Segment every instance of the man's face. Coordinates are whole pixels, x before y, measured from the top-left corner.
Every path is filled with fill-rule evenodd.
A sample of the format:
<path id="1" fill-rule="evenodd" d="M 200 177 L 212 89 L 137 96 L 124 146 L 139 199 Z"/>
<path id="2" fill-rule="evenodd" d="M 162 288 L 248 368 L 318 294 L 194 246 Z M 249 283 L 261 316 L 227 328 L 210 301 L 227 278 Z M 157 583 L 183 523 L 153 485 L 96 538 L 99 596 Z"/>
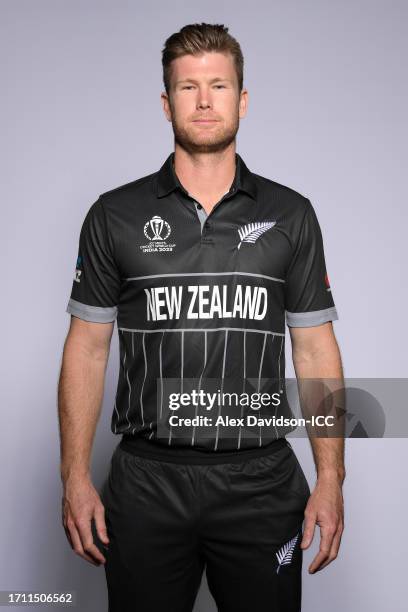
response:
<path id="1" fill-rule="evenodd" d="M 175 59 L 171 65 L 171 80 L 169 97 L 162 92 L 163 106 L 167 119 L 171 120 L 176 143 L 191 153 L 211 153 L 224 150 L 235 138 L 239 127 L 239 119 L 245 116 L 247 104 L 247 90 L 238 91 L 238 81 L 232 55 L 209 51 L 198 56 L 188 55 Z"/>

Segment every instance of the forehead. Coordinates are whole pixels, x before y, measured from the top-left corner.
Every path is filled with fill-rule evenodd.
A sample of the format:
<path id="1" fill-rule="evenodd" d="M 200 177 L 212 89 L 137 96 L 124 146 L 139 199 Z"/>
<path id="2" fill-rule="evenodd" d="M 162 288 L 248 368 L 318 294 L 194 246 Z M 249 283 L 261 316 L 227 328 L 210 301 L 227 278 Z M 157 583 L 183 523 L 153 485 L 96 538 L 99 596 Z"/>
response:
<path id="1" fill-rule="evenodd" d="M 174 84 L 180 80 L 204 78 L 210 79 L 219 78 L 231 79 L 235 73 L 235 69 L 232 55 L 230 53 L 210 52 L 206 52 L 199 55 L 185 55 L 172 61 L 172 76 Z"/>

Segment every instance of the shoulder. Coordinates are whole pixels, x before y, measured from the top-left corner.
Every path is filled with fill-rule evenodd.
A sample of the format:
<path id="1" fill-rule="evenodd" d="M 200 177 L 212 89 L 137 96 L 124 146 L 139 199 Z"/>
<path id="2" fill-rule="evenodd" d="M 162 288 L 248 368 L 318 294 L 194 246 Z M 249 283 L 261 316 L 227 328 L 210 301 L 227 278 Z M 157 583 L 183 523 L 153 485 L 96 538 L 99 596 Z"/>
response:
<path id="1" fill-rule="evenodd" d="M 157 176 L 158 172 L 154 172 L 100 193 L 92 208 L 94 214 L 104 218 L 106 226 L 110 227 L 113 225 L 117 227 L 128 223 L 133 219 L 135 214 L 140 214 L 146 203 L 150 202 L 154 196 L 157 182 Z"/>
<path id="2" fill-rule="evenodd" d="M 293 188 L 278 182 L 270 178 L 265 177 L 255 173 L 251 173 L 257 185 L 258 198 L 261 204 L 272 208 L 277 212 L 284 216 L 294 216 L 303 218 L 311 205 L 309 198 Z"/>
<path id="3" fill-rule="evenodd" d="M 152 189 L 157 173 L 158 172 L 154 172 L 139 178 L 113 188 L 100 194 L 99 199 L 102 204 L 106 205 L 124 202 L 137 196 L 144 195 Z"/>
<path id="4" fill-rule="evenodd" d="M 150 200 L 153 193 L 157 172 L 155 172 L 105 191 L 100 194 L 88 209 L 85 218 L 85 225 L 97 225 L 109 230 L 113 226 L 119 227 L 122 222 L 128 222 L 140 208 L 139 204 Z"/>
<path id="5" fill-rule="evenodd" d="M 317 226 L 317 222 L 314 210 L 310 200 L 306 195 L 293 188 L 269 178 L 256 174 L 252 173 L 253 177 L 257 184 L 257 200 L 263 218 L 272 218 L 276 223 L 276 230 L 281 232 L 287 238 L 293 250 L 298 242 L 303 232 L 309 228 L 312 233 Z"/>

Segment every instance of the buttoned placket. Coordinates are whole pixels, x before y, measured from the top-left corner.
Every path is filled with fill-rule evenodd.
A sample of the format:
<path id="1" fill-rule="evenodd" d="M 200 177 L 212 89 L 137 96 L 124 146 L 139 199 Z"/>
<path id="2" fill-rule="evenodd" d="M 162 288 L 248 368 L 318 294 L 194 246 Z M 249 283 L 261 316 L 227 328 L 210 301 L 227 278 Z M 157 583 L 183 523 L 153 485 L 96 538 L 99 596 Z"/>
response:
<path id="1" fill-rule="evenodd" d="M 196 207 L 196 211 L 201 224 L 201 233 L 202 233 L 204 225 L 208 216 L 208 215 L 204 208 L 201 204 L 194 200 L 194 203 Z"/>
<path id="2" fill-rule="evenodd" d="M 203 206 L 198 202 L 189 194 L 188 195 L 193 201 L 197 214 L 199 220 L 201 225 L 201 244 L 214 244 L 211 235 L 212 229 L 212 224 L 209 218 L 213 213 L 213 212 L 228 196 L 232 196 L 235 192 L 235 187 L 226 192 L 223 196 L 213 207 L 209 214 L 205 210 Z"/>

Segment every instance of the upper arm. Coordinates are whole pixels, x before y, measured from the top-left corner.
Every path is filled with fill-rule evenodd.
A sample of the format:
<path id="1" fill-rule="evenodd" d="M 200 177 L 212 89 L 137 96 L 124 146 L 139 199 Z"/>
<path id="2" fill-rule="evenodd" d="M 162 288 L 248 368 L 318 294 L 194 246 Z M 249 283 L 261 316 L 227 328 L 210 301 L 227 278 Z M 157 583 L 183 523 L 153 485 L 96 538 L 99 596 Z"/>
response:
<path id="1" fill-rule="evenodd" d="M 286 322 L 289 327 L 303 328 L 319 326 L 327 322 L 337 320 L 338 316 L 327 274 L 322 235 L 315 211 L 309 200 L 306 200 L 306 209 L 296 240 L 291 261 L 286 275 L 285 286 L 285 300 Z M 320 331 L 315 333 L 325 333 Z"/>
<path id="2" fill-rule="evenodd" d="M 303 358 L 309 360 L 314 357 L 331 354 L 338 349 L 332 323 L 338 316 L 327 274 L 322 234 L 315 211 L 309 200 L 306 200 L 307 206 L 285 283 L 285 300 L 286 320 L 291 337 L 293 358 L 299 360 Z"/>
<path id="3" fill-rule="evenodd" d="M 111 339 L 113 333 L 114 323 L 97 323 L 83 320 L 75 316 L 71 316 L 71 320 L 66 342 L 66 345 L 75 346 L 76 350 L 81 350 L 85 353 L 97 357 L 107 358 L 109 353 Z"/>
<path id="4" fill-rule="evenodd" d="M 117 313 L 121 281 L 119 271 L 115 260 L 113 245 L 109 234 L 106 213 L 100 197 L 89 209 L 82 225 L 80 234 L 77 260 L 70 298 L 66 310 L 71 316 L 71 320 L 67 340 L 68 344 L 74 343 L 76 348 L 82 349 L 90 354 L 104 356 L 109 352 L 109 348 Z"/>
<path id="5" fill-rule="evenodd" d="M 90 208 L 82 225 L 79 241 L 78 254 L 75 273 L 73 281 L 70 299 L 66 310 L 73 315 L 85 321 L 97 323 L 110 323 L 116 320 L 119 300 L 121 281 L 119 270 L 115 261 L 113 245 L 108 231 L 106 215 L 101 197 Z"/>
<path id="6" fill-rule="evenodd" d="M 323 353 L 327 353 L 334 349 L 338 349 L 333 327 L 332 322 L 330 321 L 320 325 L 307 327 L 289 327 L 289 331 L 291 339 L 293 356 L 296 360 L 296 356 L 311 356 Z"/>

